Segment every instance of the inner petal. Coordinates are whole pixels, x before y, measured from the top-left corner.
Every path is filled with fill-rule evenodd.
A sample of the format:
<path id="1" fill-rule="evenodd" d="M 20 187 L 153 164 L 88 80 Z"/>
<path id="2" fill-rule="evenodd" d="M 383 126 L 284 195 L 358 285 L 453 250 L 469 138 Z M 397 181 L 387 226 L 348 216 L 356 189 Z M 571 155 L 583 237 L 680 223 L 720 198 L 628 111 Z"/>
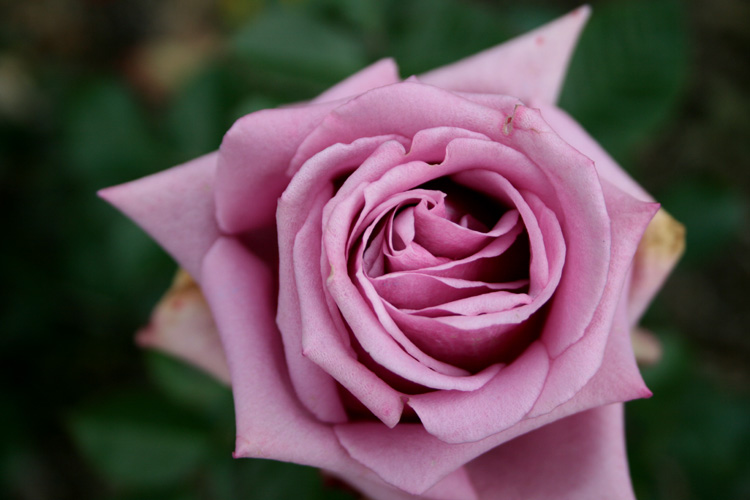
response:
<path id="1" fill-rule="evenodd" d="M 474 316 L 491 313 L 495 313 L 510 310 L 521 305 L 526 305 L 530 303 L 532 299 L 528 294 L 512 292 L 501 290 L 464 298 L 445 303 L 438 306 L 418 309 L 403 309 L 404 312 L 429 317 L 436 317 L 457 315 L 464 316 Z"/>
<path id="2" fill-rule="evenodd" d="M 471 255 L 490 243 L 495 237 L 508 232 L 513 226 L 518 217 L 518 212 L 514 210 L 506 211 L 498 221 L 491 232 L 476 230 L 457 223 L 468 214 L 458 214 L 456 222 L 445 217 L 449 214 L 441 200 L 441 204 L 430 208 L 424 201 L 413 208 L 413 213 L 415 232 L 414 240 L 435 255 L 458 259 Z M 481 222 L 475 219 L 475 225 L 485 226 Z"/>
<path id="3" fill-rule="evenodd" d="M 431 307 L 461 299 L 499 290 L 511 290 L 523 292 L 528 288 L 528 280 L 520 280 L 512 282 L 492 283 L 434 276 L 415 272 L 396 272 L 377 277 L 371 280 L 379 295 L 396 307 L 404 309 L 408 308 L 417 310 Z"/>

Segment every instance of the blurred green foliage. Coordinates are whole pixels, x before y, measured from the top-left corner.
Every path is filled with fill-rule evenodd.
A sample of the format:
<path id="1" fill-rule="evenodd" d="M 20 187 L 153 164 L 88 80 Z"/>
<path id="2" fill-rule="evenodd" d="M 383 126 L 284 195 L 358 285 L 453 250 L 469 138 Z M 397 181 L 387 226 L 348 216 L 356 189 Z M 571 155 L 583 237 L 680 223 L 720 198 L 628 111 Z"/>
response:
<path id="1" fill-rule="evenodd" d="M 569 11 L 575 3 L 540 1 L 534 3 L 443 0 L 332 0 L 187 2 L 59 1 L 0 6 L 0 195 L 6 216 L 2 274 L 4 290 L 1 345 L 0 488 L 5 498 L 216 499 L 355 499 L 309 468 L 258 460 L 230 460 L 235 432 L 230 390 L 201 373 L 167 357 L 137 350 L 131 338 L 170 281 L 175 264 L 135 226 L 95 197 L 95 190 L 151 173 L 215 149 L 233 121 L 247 112 L 309 98 L 379 57 L 394 56 L 405 78 L 492 46 Z M 721 134 L 733 103 L 716 116 L 700 104 L 704 86 L 730 84 L 704 79 L 698 56 L 699 8 L 676 0 L 616 1 L 597 3 L 572 64 L 560 102 L 688 228 L 688 257 L 645 321 L 664 340 L 664 362 L 643 371 L 655 398 L 628 404 L 628 440 L 635 487 L 640 499 L 750 498 L 750 402 L 745 384 L 748 379 L 747 294 L 749 168 L 734 156 L 735 143 L 749 128 Z M 192 57 L 179 78 L 171 78 L 164 68 Z M 195 50 L 190 43 L 203 38 L 213 41 L 208 51 Z M 727 141 L 698 148 L 700 138 L 720 136 Z M 164 39 L 179 49 L 156 58 Z"/>

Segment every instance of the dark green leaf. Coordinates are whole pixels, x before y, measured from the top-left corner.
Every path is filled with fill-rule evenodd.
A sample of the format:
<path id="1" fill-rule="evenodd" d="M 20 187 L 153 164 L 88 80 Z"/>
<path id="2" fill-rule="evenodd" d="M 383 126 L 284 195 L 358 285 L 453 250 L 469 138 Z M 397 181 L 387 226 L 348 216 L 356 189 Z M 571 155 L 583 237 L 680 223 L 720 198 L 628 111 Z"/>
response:
<path id="1" fill-rule="evenodd" d="M 691 181 L 679 184 L 661 197 L 664 207 L 686 226 L 686 252 L 684 259 L 689 265 L 703 262 L 719 254 L 746 226 L 747 201 L 733 190 L 708 182 Z"/>
<path id="2" fill-rule="evenodd" d="M 508 19 L 489 8 L 475 4 L 465 4 L 450 0 L 418 0 L 413 2 L 401 3 L 394 7 L 398 9 L 399 15 L 394 17 L 397 24 L 394 28 L 397 34 L 391 47 L 392 53 L 400 66 L 404 77 L 424 72 L 447 63 L 453 62 L 459 59 L 503 42 L 515 32 L 503 21 Z"/>
<path id="3" fill-rule="evenodd" d="M 356 40 L 313 17 L 302 16 L 298 11 L 292 9 L 272 8 L 264 12 L 235 36 L 233 47 L 239 56 L 258 66 L 301 77 L 331 83 L 346 77 L 364 66 L 367 61 L 362 47 Z"/>
<path id="4" fill-rule="evenodd" d="M 68 421 L 75 443 L 98 471 L 114 485 L 127 488 L 145 488 L 186 481 L 201 463 L 207 453 L 206 431 L 185 417 L 184 413 L 161 400 L 140 396 L 136 397 L 118 394 L 105 401 L 95 403 L 74 413 Z"/>
<path id="5" fill-rule="evenodd" d="M 224 92 L 221 72 L 216 71 L 206 71 L 194 78 L 180 90 L 173 102 L 168 117 L 168 124 L 170 133 L 181 156 L 187 158 L 193 158 L 217 149 L 226 130 L 225 115 L 222 96 Z"/>
<path id="6" fill-rule="evenodd" d="M 181 361 L 160 353 L 151 351 L 146 354 L 148 367 L 152 378 L 160 388 L 173 400 L 191 409 L 209 417 L 214 418 L 224 426 L 233 426 L 233 412 L 232 397 L 230 388 L 209 375 Z"/>
<path id="7" fill-rule="evenodd" d="M 71 105 L 66 118 L 64 143 L 68 159 L 68 167 L 79 177 L 88 181 L 98 187 L 137 175 L 154 172 L 160 162 L 159 149 L 157 143 L 152 135 L 140 105 L 122 84 L 104 80 L 83 86 L 77 98 Z"/>
<path id="8" fill-rule="evenodd" d="M 639 0 L 616 2 L 596 5 L 573 59 L 560 104 L 587 128 L 598 141 L 616 158 L 625 164 L 643 141 L 654 133 L 656 127 L 664 122 L 680 94 L 685 83 L 687 66 L 687 46 L 683 4 L 675 0 Z"/>
<path id="9" fill-rule="evenodd" d="M 354 496 L 337 486 L 329 486 L 325 484 L 321 471 L 314 468 L 269 460 L 251 459 L 241 459 L 233 461 L 218 459 L 211 470 L 210 497 L 215 500 L 234 500 L 240 498 L 244 500 L 280 500 L 293 499 L 316 500 L 353 500 Z"/>

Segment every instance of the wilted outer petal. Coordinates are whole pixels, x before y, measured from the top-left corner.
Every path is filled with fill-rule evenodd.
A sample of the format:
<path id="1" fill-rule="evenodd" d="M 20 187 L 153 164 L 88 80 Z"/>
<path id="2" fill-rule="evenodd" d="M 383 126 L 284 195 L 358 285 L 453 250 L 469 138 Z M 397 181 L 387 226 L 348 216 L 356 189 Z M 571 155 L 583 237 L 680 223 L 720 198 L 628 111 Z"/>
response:
<path id="1" fill-rule="evenodd" d="M 137 333 L 136 340 L 139 345 L 164 351 L 198 367 L 213 375 L 223 382 L 230 384 L 230 376 L 225 354 L 210 310 L 198 285 L 185 270 L 180 269 L 175 276 L 173 284 L 154 309 L 149 324 Z"/>
<path id="2" fill-rule="evenodd" d="M 528 500 L 565 499 L 586 500 L 598 500 L 604 498 L 612 500 L 623 500 L 634 499 L 625 452 L 622 404 L 616 404 L 594 409 L 565 418 L 515 439 L 490 451 L 468 464 L 467 468 L 481 499 Z"/>
<path id="3" fill-rule="evenodd" d="M 661 360 L 663 352 L 662 345 L 656 336 L 650 331 L 640 327 L 634 327 L 631 331 L 631 340 L 635 357 L 639 365 L 644 366 L 650 366 L 656 364 Z"/>
<path id="4" fill-rule="evenodd" d="M 647 228 L 641 241 L 634 260 L 632 280 L 629 301 L 629 316 L 632 324 L 636 324 L 657 292 L 661 287 L 683 253 L 685 249 L 685 230 L 684 226 L 671 217 L 664 209 L 660 209 Z"/>
<path id="5" fill-rule="evenodd" d="M 100 190 L 98 195 L 121 211 L 135 222 L 173 256 L 178 263 L 200 282 L 201 260 L 219 234 L 214 213 L 213 187 L 218 153 L 211 153 L 174 168 L 124 184 Z"/>
<path id="6" fill-rule="evenodd" d="M 512 40 L 452 64 L 431 71 L 419 77 L 421 81 L 451 90 L 471 92 L 513 95 L 525 101 L 535 99 L 549 103 L 556 103 L 565 76 L 568 64 L 581 30 L 589 16 L 591 8 L 583 6 L 567 15 Z"/>

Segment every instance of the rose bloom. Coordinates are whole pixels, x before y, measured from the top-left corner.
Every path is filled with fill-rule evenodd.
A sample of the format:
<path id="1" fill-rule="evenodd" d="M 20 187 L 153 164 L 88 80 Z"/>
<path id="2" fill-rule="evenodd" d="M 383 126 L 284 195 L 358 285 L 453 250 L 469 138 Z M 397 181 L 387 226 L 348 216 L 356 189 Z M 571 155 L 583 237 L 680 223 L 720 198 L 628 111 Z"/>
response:
<path id="1" fill-rule="evenodd" d="M 307 103 L 256 112 L 238 120 L 227 133 L 218 151 L 149 177 L 102 191 L 100 195 L 144 227 L 196 281 L 183 276 L 139 336 L 141 343 L 171 351 L 232 383 L 238 428 L 235 456 L 267 458 L 320 467 L 374 499 L 624 499 L 633 497 L 624 446 L 622 401 L 650 396 L 636 365 L 629 334 L 682 251 L 682 230 L 575 121 L 554 105 L 576 40 L 589 12 L 584 7 L 531 33 L 457 63 L 401 82 L 394 61 L 380 60 Z"/>

